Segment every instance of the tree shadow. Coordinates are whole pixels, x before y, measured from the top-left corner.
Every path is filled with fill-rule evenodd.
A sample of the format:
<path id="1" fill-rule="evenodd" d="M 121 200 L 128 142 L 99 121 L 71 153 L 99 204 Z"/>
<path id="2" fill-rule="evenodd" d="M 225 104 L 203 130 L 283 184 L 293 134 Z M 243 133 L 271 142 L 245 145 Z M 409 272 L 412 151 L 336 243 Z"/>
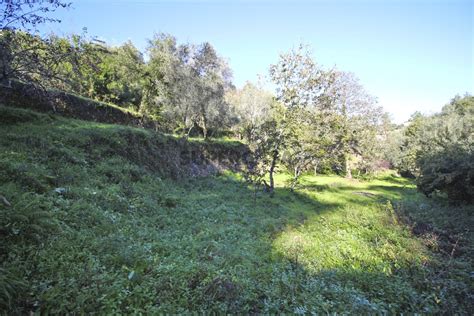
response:
<path id="1" fill-rule="evenodd" d="M 256 216 L 253 212 L 252 219 L 258 230 L 251 229 L 250 238 L 258 244 L 249 249 L 246 228 L 242 227 L 241 234 L 242 239 L 227 246 L 227 254 L 233 263 L 241 264 L 243 259 L 234 257 L 235 252 L 246 258 L 248 266 L 236 275 L 229 265 L 225 270 L 225 277 L 221 276 L 205 289 L 219 302 L 225 305 L 225 312 L 266 313 L 294 313 L 329 312 L 374 313 L 407 312 L 456 312 L 469 310 L 469 304 L 462 300 L 468 296 L 466 290 L 457 299 L 453 290 L 449 290 L 444 301 L 436 301 L 437 295 L 441 295 L 442 289 L 433 289 L 433 283 L 429 276 L 437 276 L 426 266 L 431 264 L 431 257 L 424 247 L 412 249 L 408 247 L 411 237 L 404 235 L 403 229 L 394 226 L 394 230 L 402 235 L 408 248 L 399 248 L 403 251 L 422 251 L 424 255 L 419 257 L 403 254 L 408 258 L 401 260 L 396 259 L 379 262 L 375 259 L 356 260 L 350 256 L 344 257 L 344 250 L 340 250 L 341 261 L 331 267 L 318 267 L 301 260 L 306 251 L 297 244 L 303 242 L 296 233 L 294 247 L 290 245 L 283 253 L 275 249 L 275 240 L 284 232 L 298 231 L 307 225 L 308 221 L 322 220 L 332 213 L 336 213 L 348 205 L 366 206 L 370 203 L 377 204 L 392 197 L 394 193 L 402 195 L 415 189 L 378 185 L 369 185 L 365 188 L 369 191 L 378 190 L 381 196 L 366 196 L 348 195 L 348 191 L 360 190 L 343 185 L 329 190 L 343 194 L 336 202 L 327 202 L 316 199 L 309 193 L 298 191 L 293 192 L 286 188 L 276 187 L 274 199 L 261 193 L 255 203 L 249 203 L 252 199 L 252 191 L 239 181 L 230 180 L 239 189 L 233 190 L 232 194 L 248 194 L 249 201 L 240 200 L 240 206 L 246 205 L 265 212 L 264 216 Z M 209 297 L 199 302 L 209 310 L 221 311 Z M 316 195 L 328 187 L 315 185 L 305 186 L 303 190 L 312 190 Z M 380 248 L 375 241 L 379 238 L 391 238 L 383 235 L 367 242 L 368 249 Z M 388 242 L 386 247 L 399 242 L 395 239 Z M 453 306 L 448 300 L 455 300 L 457 305 Z"/>

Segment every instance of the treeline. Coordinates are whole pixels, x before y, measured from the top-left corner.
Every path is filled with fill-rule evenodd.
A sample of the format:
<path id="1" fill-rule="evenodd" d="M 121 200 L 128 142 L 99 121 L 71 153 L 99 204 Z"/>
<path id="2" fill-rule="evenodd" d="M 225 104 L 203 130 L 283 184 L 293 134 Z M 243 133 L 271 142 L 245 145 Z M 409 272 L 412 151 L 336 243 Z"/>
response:
<path id="1" fill-rule="evenodd" d="M 369 175 L 381 168 L 395 167 L 405 176 L 416 177 L 421 190 L 428 195 L 443 191 L 453 200 L 473 201 L 472 128 L 473 112 L 472 97 L 456 98 L 439 114 L 431 116 L 414 115 L 407 127 L 392 124 L 373 96 L 366 91 L 354 74 L 323 66 L 316 63 L 307 47 L 301 46 L 280 55 L 279 60 L 270 66 L 270 78 L 276 89 L 276 94 L 268 92 L 259 84 L 248 83 L 239 90 L 232 84 L 232 73 L 224 58 L 219 55 L 211 44 L 178 43 L 175 37 L 167 34 L 157 34 L 149 40 L 145 52 L 139 51 L 130 41 L 116 48 L 84 35 L 75 35 L 65 38 L 52 35 L 46 38 L 16 29 L 3 29 L 0 38 L 0 80 L 4 86 L 11 80 L 19 80 L 40 86 L 70 92 L 100 101 L 108 102 L 139 113 L 156 122 L 157 130 L 178 135 L 210 137 L 227 135 L 237 137 L 248 144 L 254 154 L 245 177 L 257 188 L 262 185 L 269 193 L 274 191 L 274 173 L 283 168 L 292 174 L 291 188 L 296 187 L 300 175 L 305 172 L 335 172 L 349 177 Z"/>
<path id="2" fill-rule="evenodd" d="M 63 90 L 137 111 L 157 121 L 160 130 L 185 135 L 201 135 L 205 138 L 211 135 L 233 134 L 252 144 L 263 144 L 261 138 L 273 128 L 271 139 L 278 150 L 271 164 L 285 163 L 296 175 L 307 169 L 341 171 L 351 175 L 351 168 L 365 173 L 375 170 L 378 158 L 375 137 L 383 137 L 380 128 L 384 114 L 373 97 L 367 94 L 354 75 L 333 69 L 325 69 L 314 62 L 309 52 L 302 47 L 281 56 L 279 63 L 271 66 L 271 78 L 278 88 L 278 95 L 274 95 L 253 84 L 249 83 L 241 89 L 236 89 L 232 83 L 231 69 L 210 43 L 194 44 L 178 44 L 173 35 L 157 34 L 149 41 L 145 52 L 140 52 L 130 41 L 116 48 L 96 40 L 86 40 L 85 36 L 76 35 L 66 38 L 51 36 L 43 38 L 19 30 L 3 31 L 0 49 L 2 50 L 2 82 L 13 79 L 36 83 L 41 86 Z"/>
<path id="3" fill-rule="evenodd" d="M 31 82 L 43 87 L 53 88 L 74 93 L 100 101 L 113 103 L 119 106 L 139 112 L 159 122 L 160 128 L 165 131 L 189 131 L 194 127 L 198 127 L 205 138 L 209 129 L 224 129 L 230 126 L 229 116 L 225 114 L 224 92 L 232 87 L 229 67 L 209 43 L 177 45 L 175 38 L 169 35 L 158 34 L 149 40 L 147 50 L 142 54 L 130 41 L 118 47 L 112 47 L 98 40 L 88 40 L 85 35 L 76 35 L 66 38 L 51 36 L 44 38 L 20 31 L 4 30 L 0 42 L 0 50 L 2 58 L 0 80 L 4 82 L 13 79 Z M 144 56 L 148 56 L 146 62 Z"/>

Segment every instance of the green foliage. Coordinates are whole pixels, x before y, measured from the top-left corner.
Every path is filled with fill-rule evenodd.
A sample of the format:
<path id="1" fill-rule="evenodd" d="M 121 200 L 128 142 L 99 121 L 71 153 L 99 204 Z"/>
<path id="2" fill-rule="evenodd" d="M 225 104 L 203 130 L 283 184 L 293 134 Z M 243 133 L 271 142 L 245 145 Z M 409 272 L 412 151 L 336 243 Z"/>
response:
<path id="1" fill-rule="evenodd" d="M 421 191 L 429 196 L 437 192 L 445 192 L 451 200 L 456 202 L 463 201 L 472 202 L 474 198 L 474 105 L 474 97 L 466 95 L 462 98 L 458 97 L 454 98 L 451 103 L 444 107 L 441 113 L 428 117 L 424 117 L 419 114 L 414 115 L 410 123 L 405 130 L 402 148 L 402 157 L 400 165 L 401 173 L 413 175 L 417 177 L 418 186 Z"/>
<path id="2" fill-rule="evenodd" d="M 398 214 L 411 215 L 419 222 L 429 219 L 434 227 L 446 220 L 446 209 L 428 213 L 435 205 L 418 193 L 408 180 L 388 174 L 367 182 L 345 179 L 334 176 L 303 176 L 297 190 L 291 192 L 283 187 L 288 175 L 277 175 L 274 199 L 258 194 L 256 200 L 252 199 L 253 191 L 232 172 L 216 176 L 171 180 L 153 163 L 166 164 L 158 155 L 178 145 L 165 137 L 145 130 L 59 118 L 49 120 L 39 113 L 37 121 L 29 111 L 15 110 L 15 117 L 26 116 L 0 126 L 0 158 L 2 162 L 0 192 L 12 206 L 1 205 L 2 250 L 0 254 L 0 302 L 2 310 L 9 314 L 37 313 L 42 314 L 124 313 L 145 314 L 202 312 L 207 313 L 452 313 L 467 314 L 471 310 L 469 274 L 472 269 L 472 232 L 466 233 L 473 214 L 466 208 L 451 211 L 457 217 L 441 228 L 448 231 L 458 222 L 467 223 L 454 234 L 465 234 L 460 243 L 465 254 L 451 257 L 433 247 L 430 239 L 414 235 L 414 230 L 398 221 Z M 18 170 L 20 165 L 28 179 L 38 178 L 45 188 L 38 193 L 17 173 L 2 170 Z M 223 141 L 201 142 L 199 146 L 208 145 L 227 153 L 238 148 L 236 144 Z M 176 160 L 179 155 L 173 154 L 165 159 Z"/>
<path id="3" fill-rule="evenodd" d="M 7 246 L 9 242 L 40 242 L 45 237 L 53 233 L 57 226 L 49 211 L 52 206 L 49 200 L 45 199 L 43 196 L 28 192 L 17 198 L 19 202 L 13 202 L 13 207 L 8 207 L 2 206 L 2 213 L 0 219 L 0 225 L 2 228 L 2 234 Z M 7 248 L 0 250 L 7 252 L 12 250 Z"/>
<path id="4" fill-rule="evenodd" d="M 411 225 L 412 231 L 430 251 L 434 252 L 436 260 L 429 266 L 437 268 L 428 269 L 425 273 L 426 277 L 430 282 L 432 287 L 442 289 L 435 297 L 441 310 L 446 313 L 451 314 L 459 313 L 455 302 L 460 297 L 469 297 L 472 292 L 472 284 L 464 281 L 472 279 L 472 271 L 474 250 L 473 246 L 474 236 L 472 229 L 474 222 L 474 209 L 471 205 L 453 206 L 450 201 L 439 197 L 430 199 L 416 195 L 408 199 L 403 199 L 395 204 L 395 209 L 402 221 Z"/>
<path id="5" fill-rule="evenodd" d="M 15 310 L 15 304 L 18 304 L 17 298 L 21 296 L 28 288 L 26 282 L 20 279 L 13 273 L 2 268 L 0 268 L 0 308 L 4 311 L 11 310 Z"/>
<path id="6" fill-rule="evenodd" d="M 145 51 L 149 58 L 145 63 L 142 53 L 129 42 L 117 47 L 111 47 L 101 41 L 83 34 L 63 38 L 54 35 L 44 38 L 21 31 L 3 30 L 0 34 L 0 82 L 10 88 L 10 80 L 20 80 L 44 88 L 52 88 L 76 94 L 102 102 L 113 103 L 118 106 L 136 111 L 155 121 L 160 121 L 161 130 L 168 132 L 179 130 L 188 135 L 194 127 L 206 138 L 209 134 L 229 128 L 235 121 L 229 105 L 224 98 L 224 93 L 232 87 L 230 68 L 209 43 L 177 45 L 176 39 L 170 35 L 156 34 Z"/>
<path id="7" fill-rule="evenodd" d="M 366 174 L 375 173 L 382 151 L 376 139 L 381 136 L 383 111 L 377 106 L 375 99 L 366 92 L 353 74 L 337 71 L 333 69 L 327 70 L 316 63 L 307 49 L 300 44 L 299 48 L 280 55 L 279 62 L 270 66 L 270 75 L 276 86 L 277 93 L 276 98 L 279 103 L 277 111 L 269 111 L 267 121 L 274 121 L 274 144 L 269 154 L 272 158 L 266 171 L 269 175 L 271 189 L 275 167 L 280 162 L 294 177 L 289 183 L 293 191 L 301 174 L 312 169 L 316 172 L 322 166 L 329 165 L 332 170 L 345 171 L 347 176 L 352 177 L 351 169 L 356 169 Z M 253 141 L 264 141 L 257 135 Z"/>
<path id="8" fill-rule="evenodd" d="M 403 138 L 400 150 L 401 152 L 401 160 L 398 166 L 400 173 L 404 176 L 410 177 L 414 177 L 418 175 L 419 171 L 416 164 L 418 153 L 420 151 L 422 138 L 424 136 L 422 132 L 423 128 L 426 119 L 423 115 L 418 112 L 415 112 L 410 119 L 409 124 L 403 131 Z"/>
<path id="9" fill-rule="evenodd" d="M 231 79 L 230 70 L 226 63 L 209 43 L 203 43 L 199 45 L 187 44 L 177 45 L 176 38 L 170 35 L 162 34 L 156 34 L 153 39 L 149 41 L 149 46 L 147 50 L 150 60 L 147 65 L 147 94 L 150 99 L 142 110 L 152 112 L 158 109 L 163 112 L 164 123 L 168 129 L 173 130 L 177 129 L 189 136 L 192 130 L 197 127 L 206 139 L 208 135 L 208 131 L 222 129 L 228 127 L 232 116 L 229 105 L 225 101 L 224 96 L 225 92 L 231 85 Z"/>
<path id="10" fill-rule="evenodd" d="M 257 191 L 262 184 L 266 191 L 273 193 L 274 187 L 274 176 L 277 160 L 279 157 L 279 149 L 282 145 L 283 140 L 281 123 L 273 116 L 253 128 L 253 132 L 248 134 L 247 140 L 251 151 L 251 156 L 244 174 L 245 179 L 250 183 L 254 185 L 254 197 L 256 198 Z M 267 183 L 267 175 L 270 179 L 270 183 Z"/>
<path id="11" fill-rule="evenodd" d="M 0 106 L 0 123 L 3 125 L 12 125 L 21 123 L 32 122 L 37 122 L 43 119 L 47 118 L 37 113 L 37 112 L 17 110 L 3 106 Z"/>
<path id="12" fill-rule="evenodd" d="M 226 100 L 230 105 L 233 112 L 235 112 L 236 123 L 232 126 L 239 138 L 250 139 L 253 137 L 256 132 L 255 129 L 266 120 L 271 113 L 271 108 L 274 101 L 271 93 L 264 90 L 260 87 L 248 82 L 247 82 L 242 89 L 229 90 L 226 95 Z"/>
<path id="13" fill-rule="evenodd" d="M 389 168 L 396 170 L 401 170 L 402 168 L 401 164 L 402 154 L 401 150 L 403 138 L 404 127 L 401 125 L 397 125 L 392 123 L 388 120 L 384 120 L 383 129 L 383 133 L 384 137 L 383 142 L 381 146 L 381 152 L 383 160 L 389 163 Z"/>
<path id="14" fill-rule="evenodd" d="M 51 40 L 37 35 L 33 35 L 25 32 L 6 29 L 1 29 L 0 34 L 0 83 L 8 85 L 10 79 L 17 79 L 39 84 L 43 84 L 47 80 L 51 80 L 55 78 L 57 73 L 56 70 L 57 66 L 64 57 L 61 50 L 51 44 Z"/>
<path id="15" fill-rule="evenodd" d="M 143 59 L 142 53 L 137 50 L 131 42 L 128 42 L 116 48 L 113 47 L 108 49 L 108 53 L 104 55 L 102 61 L 99 65 L 100 69 L 94 85 L 94 92 L 99 100 L 116 104 L 123 107 L 129 107 L 135 110 L 138 110 L 143 100 L 143 91 L 144 81 L 145 63 Z"/>
<path id="16" fill-rule="evenodd" d="M 420 168 L 420 175 L 418 179 L 418 185 L 422 192 L 429 195 L 437 191 L 445 192 L 450 199 L 454 201 L 459 201 L 474 202 L 474 150 L 470 149 L 464 148 L 458 144 L 446 146 L 441 152 L 429 153 L 425 154 L 421 157 L 419 162 Z"/>

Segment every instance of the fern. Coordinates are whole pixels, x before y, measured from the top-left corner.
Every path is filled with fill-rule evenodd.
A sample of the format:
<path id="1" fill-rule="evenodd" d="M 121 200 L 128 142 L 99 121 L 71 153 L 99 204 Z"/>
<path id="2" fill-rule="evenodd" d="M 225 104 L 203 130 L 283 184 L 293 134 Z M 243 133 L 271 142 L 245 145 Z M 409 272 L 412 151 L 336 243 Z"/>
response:
<path id="1" fill-rule="evenodd" d="M 18 298 L 27 288 L 27 284 L 21 279 L 9 271 L 8 271 L 0 267 L 0 309 L 5 310 L 11 310 Z"/>
<path id="2" fill-rule="evenodd" d="M 30 193 L 24 193 L 12 203 L 11 207 L 4 206 L 1 208 L 0 221 L 1 232 L 7 239 L 25 242 L 27 243 L 40 241 L 44 237 L 56 230 L 58 226 L 56 221 L 51 215 L 49 210 L 52 206 L 50 201 L 41 195 Z"/>

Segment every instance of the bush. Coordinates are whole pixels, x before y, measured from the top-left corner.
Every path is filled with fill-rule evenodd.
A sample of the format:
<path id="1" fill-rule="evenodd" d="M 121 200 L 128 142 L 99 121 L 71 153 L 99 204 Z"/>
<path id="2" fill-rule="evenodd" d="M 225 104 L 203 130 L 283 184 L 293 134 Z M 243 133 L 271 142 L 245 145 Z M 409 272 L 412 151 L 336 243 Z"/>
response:
<path id="1" fill-rule="evenodd" d="M 426 195 L 430 196 L 436 192 L 445 193 L 451 201 L 458 203 L 459 201 L 474 202 L 474 97 L 466 95 L 464 98 L 456 97 L 438 114 L 427 117 L 419 117 L 410 124 L 405 134 L 407 144 L 404 148 L 405 152 L 405 159 L 401 162 L 406 166 L 408 171 L 417 177 L 418 188 Z"/>
<path id="2" fill-rule="evenodd" d="M 462 148 L 459 146 L 451 146 L 440 152 L 425 156 L 420 162 L 420 175 L 418 179 L 418 187 L 424 194 L 428 196 L 437 191 L 446 193 L 449 199 L 453 201 L 461 201 L 474 202 L 474 153 Z"/>

